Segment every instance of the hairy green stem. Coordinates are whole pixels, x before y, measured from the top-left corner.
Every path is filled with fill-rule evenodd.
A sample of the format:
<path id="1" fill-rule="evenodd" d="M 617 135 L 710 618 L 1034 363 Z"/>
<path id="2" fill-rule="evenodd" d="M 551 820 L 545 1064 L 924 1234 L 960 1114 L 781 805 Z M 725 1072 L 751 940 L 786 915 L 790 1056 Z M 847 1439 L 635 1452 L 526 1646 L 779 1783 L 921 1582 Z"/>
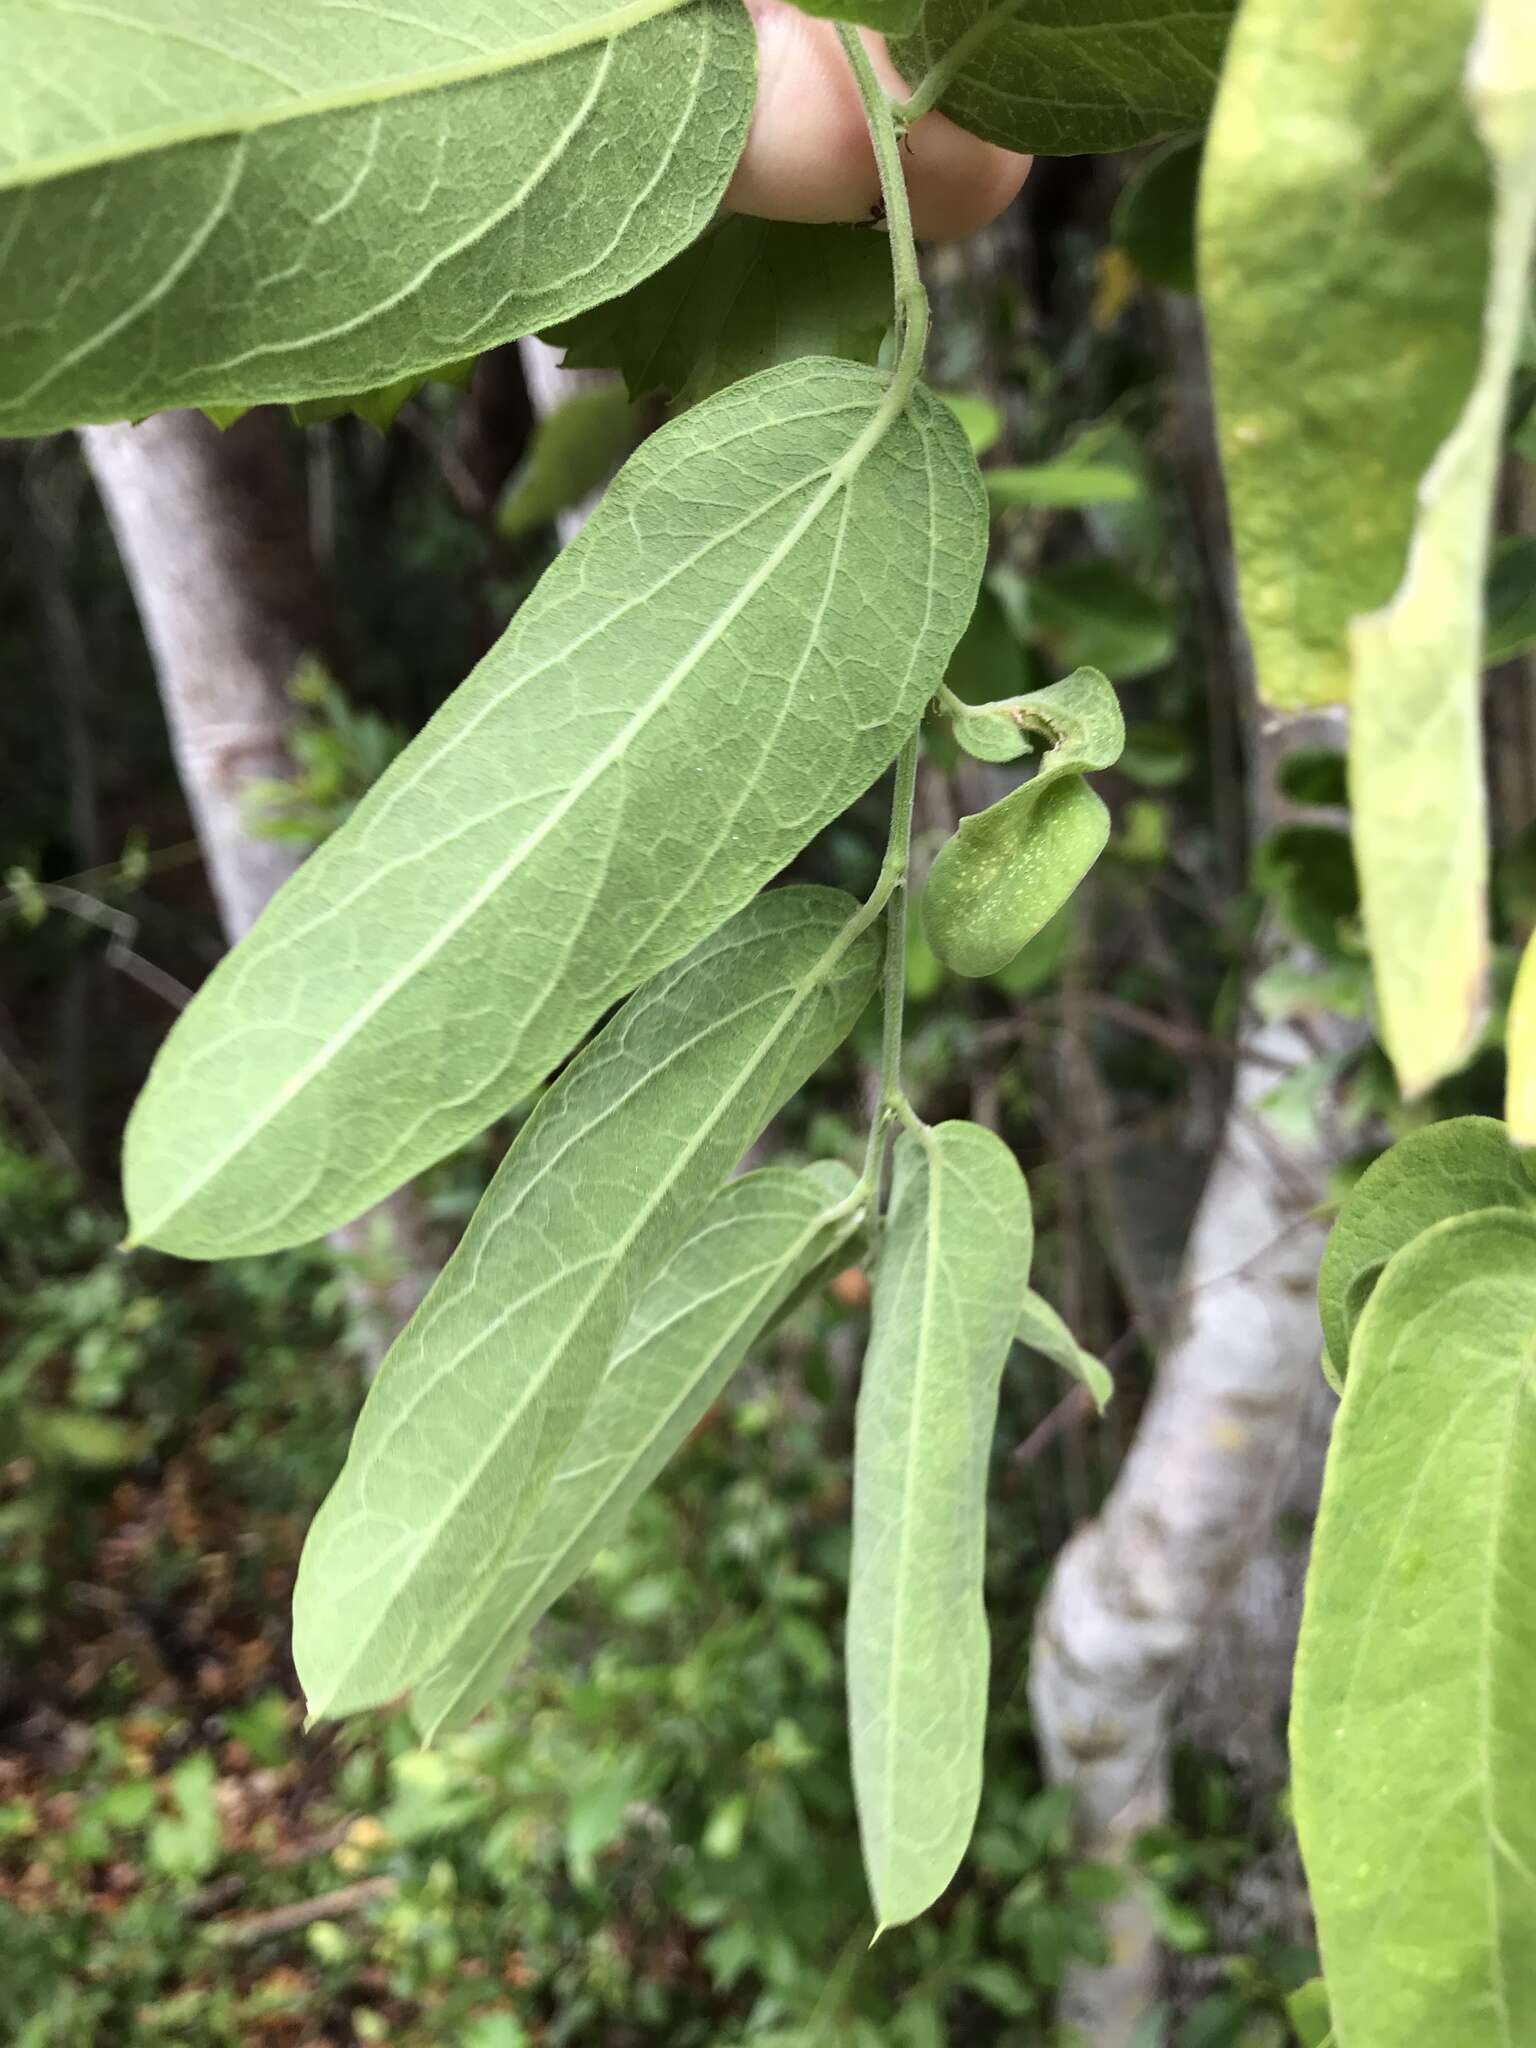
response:
<path id="1" fill-rule="evenodd" d="M 892 392 L 904 407 L 921 370 L 928 334 L 929 306 L 920 271 L 901 156 L 901 141 L 889 96 L 882 89 L 858 30 L 842 23 L 837 31 L 861 97 L 879 172 L 891 252 L 899 349 Z"/>
<path id="2" fill-rule="evenodd" d="M 922 736 L 918 727 L 906 743 L 897 759 L 887 849 L 870 904 L 882 906 L 887 921 L 882 984 L 882 1046 L 879 1093 L 873 1114 L 861 1185 L 877 1197 L 887 1126 L 892 1113 L 899 1113 L 905 1104 L 900 1075 L 905 1001 L 907 899 L 915 784 Z"/>
<path id="3" fill-rule="evenodd" d="M 903 132 L 933 109 L 949 85 L 981 45 L 986 42 L 999 26 L 1018 12 L 1022 0 L 999 0 L 965 31 L 930 69 L 907 100 L 893 104 L 893 118 Z"/>

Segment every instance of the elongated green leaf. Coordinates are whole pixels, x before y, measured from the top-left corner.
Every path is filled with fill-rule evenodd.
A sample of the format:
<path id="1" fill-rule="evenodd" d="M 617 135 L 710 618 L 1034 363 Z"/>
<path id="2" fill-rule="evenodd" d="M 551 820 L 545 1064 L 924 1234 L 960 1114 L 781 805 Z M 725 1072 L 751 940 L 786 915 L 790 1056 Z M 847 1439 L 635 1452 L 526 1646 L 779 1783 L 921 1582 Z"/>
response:
<path id="1" fill-rule="evenodd" d="M 682 1241 L 734 1161 L 780 1105 L 846 1035 L 875 985 L 878 944 L 840 892 L 795 888 L 768 892 L 633 1000 L 542 1100 L 489 1188 L 459 1248 L 383 1366 L 368 1398 L 345 1468 L 317 1518 L 304 1551 L 295 1602 L 295 1659 L 312 1714 L 344 1714 L 426 1685 L 439 1700 L 467 1674 L 482 1682 L 503 1641 L 506 1606 L 525 1576 L 517 1545 L 592 1400 L 629 1313 L 648 1281 Z"/>
<path id="2" fill-rule="evenodd" d="M 578 504 L 600 488 L 636 443 L 642 417 L 616 382 L 574 392 L 536 422 L 526 454 L 497 506 L 497 527 L 507 538 L 518 538 L 551 523 L 561 511 Z"/>
<path id="3" fill-rule="evenodd" d="M 1103 1414 L 1114 1392 L 1114 1381 L 1105 1366 L 1079 1344 L 1057 1311 L 1031 1288 L 1026 1293 L 1016 1332 L 1017 1341 L 1042 1354 L 1088 1389 L 1098 1413 Z"/>
<path id="4" fill-rule="evenodd" d="M 859 1226 L 852 1173 L 831 1164 L 798 1171 L 772 1167 L 728 1183 L 705 1209 L 692 1235 L 641 1296 L 587 1413 L 497 1583 L 496 1614 L 500 1632 L 476 1662 L 463 1664 L 417 1688 L 415 1718 L 428 1736 L 469 1719 L 484 1703 L 531 1627 L 614 1536 L 634 1504 L 706 1414 L 754 1342 L 800 1289 L 845 1245 Z"/>
<path id="5" fill-rule="evenodd" d="M 1406 1097 L 1415 1097 L 1466 1062 L 1475 1047 L 1486 1014 L 1488 854 L 1481 709 L 1484 596 L 1491 518 L 1509 387 L 1527 306 L 1536 228 L 1536 17 L 1527 0 L 1485 0 L 1467 74 L 1467 95 L 1494 168 L 1495 202 L 1482 357 L 1466 406 L 1422 481 L 1405 574 L 1387 606 L 1351 625 L 1353 688 L 1349 757 L 1350 792 L 1364 916 L 1377 993 L 1379 1032 Z"/>
<path id="6" fill-rule="evenodd" d="M 1350 1193 L 1330 1233 L 1319 1273 L 1319 1309 L 1329 1358 L 1341 1379 L 1347 1372 L 1353 1332 L 1388 1259 L 1422 1232 L 1445 1219 L 1489 1207 L 1536 1207 L 1536 1187 L 1504 1125 L 1491 1118 L 1468 1116 L 1450 1119 L 1408 1134 L 1370 1165 Z"/>
<path id="7" fill-rule="evenodd" d="M 548 330 L 545 339 L 564 349 L 567 367 L 619 368 L 634 398 L 662 389 L 684 406 L 776 363 L 818 353 L 874 364 L 891 319 L 891 264 L 885 238 L 861 227 L 796 225 L 728 215 L 691 247 L 628 293 Z"/>
<path id="8" fill-rule="evenodd" d="M 990 502 L 996 510 L 1025 507 L 1066 509 L 1135 502 L 1144 495 L 1141 480 L 1133 471 L 1111 463 L 1062 460 L 1054 463 L 1004 467 L 987 471 L 983 477 Z"/>
<path id="9" fill-rule="evenodd" d="M 1107 767 L 1118 757 L 1124 738 L 1123 720 L 1114 692 L 1098 671 L 1081 670 L 1046 690 L 988 706 L 954 710 L 957 736 L 968 749 L 991 759 L 1008 758 L 1002 743 L 1026 730 L 1043 731 L 1053 739 L 1033 778 L 989 809 L 965 819 L 935 860 L 923 898 L 924 929 L 936 956 L 958 973 L 976 977 L 998 972 L 1044 927 L 1081 881 L 1109 838 L 1108 810 L 1084 780 L 1084 772 Z M 993 731 L 1002 736 L 994 751 L 986 753 Z"/>
<path id="10" fill-rule="evenodd" d="M 623 290 L 668 260 L 706 225 L 740 153 L 755 87 L 753 31 L 735 0 L 512 0 L 437 0 L 431 9 L 397 9 L 375 0 L 329 9 L 298 0 L 139 0 L 127 11 L 8 0 L 0 88 L 0 242 L 10 291 L 0 374 L 0 435 L 37 433 L 184 404 L 246 404 L 365 391 L 421 375 Z"/>
<path id="11" fill-rule="evenodd" d="M 953 52 L 964 60 L 937 102 L 961 126 L 1005 148 L 1056 155 L 1111 151 L 1204 123 L 1212 101 L 1235 0 L 1065 0 L 929 0 L 915 34 L 895 44 L 892 53 L 901 73 L 914 85 Z"/>
<path id="12" fill-rule="evenodd" d="M 1333 2024 L 1344 2048 L 1390 2048 L 1442 2042 L 1461 2048 L 1513 2048 L 1536 2037 L 1536 1793 L 1529 1762 L 1536 1749 L 1536 1408 L 1530 1375 L 1536 1350 L 1536 1215 L 1492 1209 L 1435 1224 L 1392 1258 L 1360 1320 L 1330 1452 L 1308 1583 L 1291 1730 L 1296 1816 L 1319 1932 Z"/>
<path id="13" fill-rule="evenodd" d="M 898 1140 L 890 1215 L 875 1280 L 873 1325 L 857 1410 L 847 1673 L 853 1771 L 866 1873 L 881 1927 L 908 1922 L 936 1899 L 954 1875 L 971 1834 L 979 1798 L 988 1675 L 988 1634 L 982 1595 L 986 1484 L 1000 1376 L 1012 1340 L 1033 1245 L 1029 1197 L 1015 1158 L 995 1136 L 973 1124 L 951 1123 Z"/>
<path id="14" fill-rule="evenodd" d="M 135 1236 L 196 1257 L 258 1250 L 311 1237 L 354 1214 L 519 1099 L 612 1003 L 725 919 L 880 772 L 917 720 L 970 613 L 985 545 L 985 510 L 975 463 L 951 414 L 923 394 L 895 421 L 876 372 L 818 359 L 770 371 L 709 400 L 644 443 L 576 542 L 560 556 L 496 648 L 221 965 L 171 1033 L 128 1128 L 125 1175 Z"/>

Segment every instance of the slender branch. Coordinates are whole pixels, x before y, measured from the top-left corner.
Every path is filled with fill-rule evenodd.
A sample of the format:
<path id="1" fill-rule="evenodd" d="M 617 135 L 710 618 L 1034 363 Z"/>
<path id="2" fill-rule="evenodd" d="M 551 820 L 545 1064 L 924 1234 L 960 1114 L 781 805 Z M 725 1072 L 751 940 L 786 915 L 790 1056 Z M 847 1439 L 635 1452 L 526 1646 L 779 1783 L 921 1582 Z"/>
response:
<path id="1" fill-rule="evenodd" d="M 934 108 L 950 84 L 982 44 L 986 42 L 1000 25 L 1018 12 L 1022 0 L 1000 0 L 969 27 L 931 68 L 908 99 L 893 106 L 893 117 L 902 130 L 909 128 Z"/>
<path id="2" fill-rule="evenodd" d="M 838 33 L 861 98 L 878 167 L 890 243 L 896 306 L 899 353 L 893 388 L 904 406 L 921 369 L 929 325 L 928 299 L 921 277 L 900 148 L 900 137 L 891 102 L 879 82 L 858 30 L 840 23 Z"/>

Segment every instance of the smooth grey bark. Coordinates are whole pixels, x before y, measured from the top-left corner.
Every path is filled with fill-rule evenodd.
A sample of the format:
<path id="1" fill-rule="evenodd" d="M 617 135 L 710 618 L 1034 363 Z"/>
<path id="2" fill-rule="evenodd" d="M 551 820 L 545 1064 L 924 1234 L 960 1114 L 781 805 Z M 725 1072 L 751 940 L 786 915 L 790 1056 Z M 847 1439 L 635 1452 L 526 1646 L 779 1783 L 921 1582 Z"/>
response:
<path id="1" fill-rule="evenodd" d="M 250 413 L 224 435 L 198 412 L 172 412 L 132 425 L 86 427 L 80 438 L 113 528 L 151 652 L 175 756 L 223 927 L 231 943 L 242 937 L 301 858 L 293 843 L 253 834 L 243 805 L 250 782 L 292 775 L 289 741 L 295 711 L 286 689 L 302 656 L 320 643 L 326 609 L 307 544 L 304 511 L 273 418 Z"/>
<path id="2" fill-rule="evenodd" d="M 328 627 L 328 597 L 309 548 L 304 502 L 273 414 L 254 411 L 222 433 L 199 412 L 177 410 L 131 425 L 87 426 L 79 437 L 112 526 L 142 621 L 182 782 L 225 935 L 237 943 L 303 858 L 295 843 L 254 832 L 246 800 L 250 784 L 293 774 L 290 744 L 296 713 L 288 688 L 301 658 L 323 644 Z M 374 1369 L 434 1278 L 435 1266 L 421 1207 L 408 1187 L 333 1235 L 332 1244 L 347 1257 L 356 1338 L 367 1369 Z"/>

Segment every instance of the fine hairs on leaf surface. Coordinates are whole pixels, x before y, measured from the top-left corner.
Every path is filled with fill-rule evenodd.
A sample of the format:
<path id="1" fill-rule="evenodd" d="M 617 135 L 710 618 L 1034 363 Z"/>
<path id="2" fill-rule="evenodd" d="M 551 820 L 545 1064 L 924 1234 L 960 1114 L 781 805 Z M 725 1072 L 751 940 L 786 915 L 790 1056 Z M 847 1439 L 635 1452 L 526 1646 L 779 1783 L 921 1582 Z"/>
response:
<path id="1" fill-rule="evenodd" d="M 1536 1746 L 1536 1613 L 1529 1594 L 1536 1577 L 1536 1388 L 1536 1214 L 1492 1208 L 1433 1224 L 1391 1257 L 1355 1331 L 1343 1404 L 1334 1430 L 1307 1588 L 1291 1726 L 1296 1812 L 1334 2024 L 1346 2048 L 1402 2048 L 1403 2043 L 1454 2042 L 1458 2048 L 1511 2048 L 1536 2037 L 1536 1797 L 1529 1763 Z"/>
<path id="2" fill-rule="evenodd" d="M 916 32 L 892 45 L 893 60 L 915 89 L 913 111 L 935 104 L 960 125 L 1006 148 L 1057 155 L 1118 150 L 1205 122 L 1211 103 L 1236 0 L 1064 0 L 928 0 Z"/>
<path id="3" fill-rule="evenodd" d="M 892 318 L 890 260 L 884 238 L 863 227 L 797 225 L 728 214 L 670 264 L 627 293 L 546 331 L 544 339 L 563 349 L 566 368 L 619 368 L 634 399 L 663 390 L 681 407 L 692 404 L 738 379 L 801 355 L 825 355 L 874 364 Z"/>
<path id="4" fill-rule="evenodd" d="M 1438 1123 L 1407 1135 L 1373 1163 L 1350 1192 L 1328 1237 L 1319 1278 L 1319 1308 L 1328 1355 L 1340 1379 L 1346 1376 L 1354 1328 L 1389 1258 L 1423 1231 L 1451 1217 L 1487 1207 L 1528 1208 L 1536 1214 L 1536 1186 L 1504 1125 L 1491 1118 L 1467 1116 Z"/>
<path id="5" fill-rule="evenodd" d="M 969 1841 L 979 1799 L 988 1677 L 988 1635 L 983 1599 L 986 1478 L 1002 1369 L 1015 1333 L 1033 1245 L 1029 1196 L 1015 1156 L 997 1137 L 975 1124 L 949 1123 L 898 1139 L 890 1207 L 874 1282 L 873 1319 L 857 1407 L 852 1556 L 846 1651 L 851 1749 L 865 1865 L 880 1927 L 900 1925 L 927 1909 L 950 1882 Z"/>
<path id="6" fill-rule="evenodd" d="M 524 1096 L 612 1003 L 729 916 L 883 770 L 935 689 L 974 600 L 985 542 L 985 508 L 977 468 L 952 413 L 919 390 L 896 417 L 887 378 L 853 365 L 812 358 L 772 370 L 721 393 L 653 436 L 626 465 L 585 530 L 544 576 L 499 644 L 210 978 L 167 1039 L 129 1126 L 124 1167 L 133 1235 L 188 1256 L 224 1256 L 301 1242 L 354 1215 Z"/>
<path id="7" fill-rule="evenodd" d="M 1004 750 L 983 753 L 993 731 L 1017 753 L 1023 730 L 1046 734 L 1052 742 L 1032 778 L 987 811 L 964 819 L 933 865 L 923 897 L 924 931 L 936 955 L 957 973 L 979 977 L 1002 969 L 1042 929 L 1079 884 L 1108 839 L 1107 807 L 1085 782 L 1084 773 L 1112 765 L 1124 744 L 1124 724 L 1114 692 L 1100 672 L 1085 669 L 1042 691 L 981 707 L 950 704 L 960 742 L 987 759 L 1009 758 Z"/>
<path id="8" fill-rule="evenodd" d="M 707 1413 L 751 1346 L 802 1289 L 822 1274 L 860 1227 L 857 1185 L 849 1169 L 825 1163 L 801 1170 L 767 1168 L 731 1181 L 715 1195 L 685 1243 L 640 1297 L 595 1396 L 499 1580 L 497 1612 L 502 1632 L 494 1653 L 472 1668 L 448 1670 L 416 1688 L 414 1716 L 428 1738 L 471 1718 L 537 1620 L 614 1537 L 632 1506 Z"/>
<path id="9" fill-rule="evenodd" d="M 0 434 L 35 434 L 187 404 L 226 406 L 369 391 L 485 349 L 624 290 L 668 260 L 707 224 L 740 154 L 755 91 L 755 38 L 738 0 L 525 0 L 491 11 L 475 0 L 437 0 L 428 17 L 366 1 L 336 10 L 282 0 L 255 9 L 226 0 L 140 0 L 130 15 L 9 0 L 0 83 L 0 236 L 9 275 L 28 279 L 0 326 Z"/>
<path id="10" fill-rule="evenodd" d="M 294 1656 L 312 1715 L 346 1714 L 425 1685 L 437 1701 L 493 1684 L 504 1652 L 507 1600 L 524 1567 L 515 1548 L 594 1396 L 629 1312 L 659 1265 L 675 1251 L 733 1163 L 781 1105 L 844 1038 L 875 988 L 879 949 L 867 916 L 839 892 L 792 887 L 766 893 L 631 1001 L 543 1099 L 484 1196 L 458 1249 L 374 1381 L 343 1473 L 310 1529 L 295 1595 Z"/>

